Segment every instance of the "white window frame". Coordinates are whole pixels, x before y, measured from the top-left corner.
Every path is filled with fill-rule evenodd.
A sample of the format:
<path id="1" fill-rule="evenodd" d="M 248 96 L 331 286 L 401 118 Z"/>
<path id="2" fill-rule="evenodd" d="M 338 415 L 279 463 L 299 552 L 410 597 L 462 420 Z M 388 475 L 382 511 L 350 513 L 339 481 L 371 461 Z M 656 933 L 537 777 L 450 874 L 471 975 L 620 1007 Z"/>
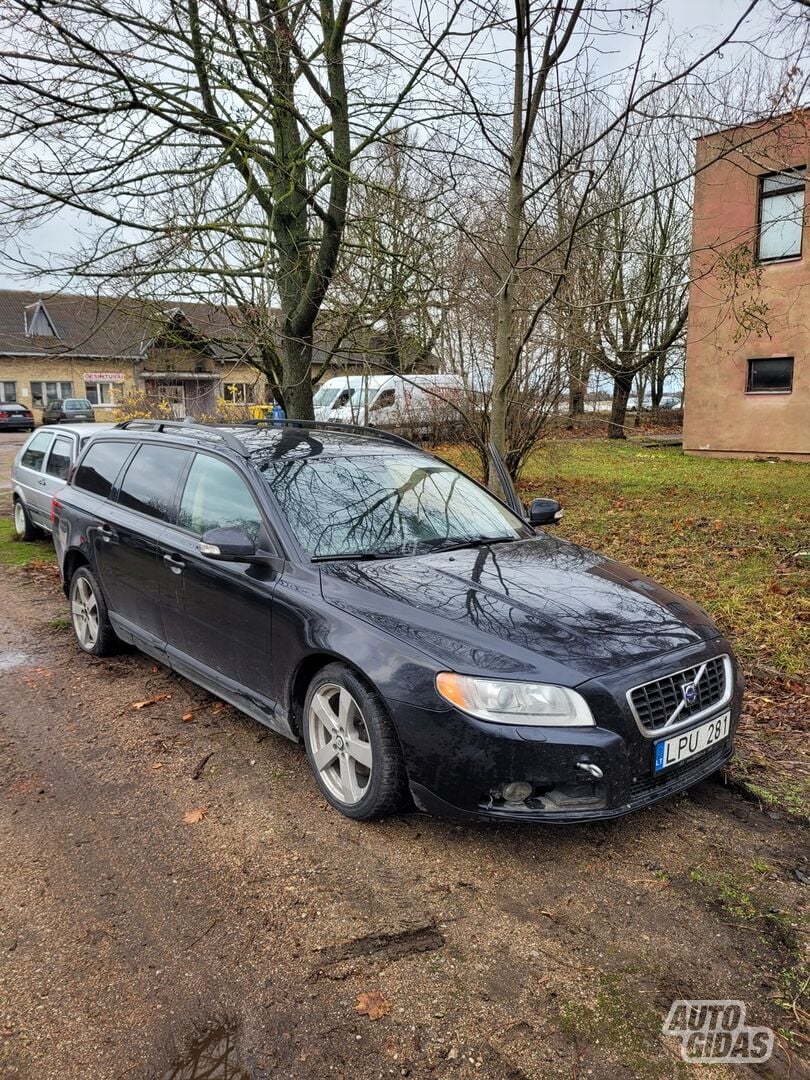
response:
<path id="1" fill-rule="evenodd" d="M 124 399 L 124 384 L 120 382 L 93 380 L 85 380 L 84 385 L 86 397 L 94 407 L 112 406 L 121 404 Z M 96 401 L 92 398 L 91 393 L 96 395 Z"/>
<path id="2" fill-rule="evenodd" d="M 770 263 L 801 258 L 803 245 L 806 171 L 803 166 L 763 175 L 759 178 L 758 195 L 757 262 L 766 265 Z M 793 236 L 794 248 L 781 253 L 766 255 L 763 251 L 771 231 L 781 222 L 797 230 Z M 771 217 L 772 208 L 776 208 L 779 216 Z"/>
<path id="3" fill-rule="evenodd" d="M 19 403 L 19 399 L 17 393 L 17 383 L 13 380 L 0 380 L 0 402 L 5 403 Z M 13 388 L 10 395 L 9 397 L 7 389 L 9 386 Z"/>
<path id="4" fill-rule="evenodd" d="M 54 380 L 32 380 L 30 384 L 31 402 L 33 407 L 40 408 L 45 408 L 49 400 L 63 400 L 67 398 L 73 397 L 73 385 L 72 381 Z M 40 400 L 36 401 L 36 396 L 33 387 L 38 385 L 42 390 L 39 396 Z M 48 395 L 48 386 L 57 388 L 55 393 Z"/>

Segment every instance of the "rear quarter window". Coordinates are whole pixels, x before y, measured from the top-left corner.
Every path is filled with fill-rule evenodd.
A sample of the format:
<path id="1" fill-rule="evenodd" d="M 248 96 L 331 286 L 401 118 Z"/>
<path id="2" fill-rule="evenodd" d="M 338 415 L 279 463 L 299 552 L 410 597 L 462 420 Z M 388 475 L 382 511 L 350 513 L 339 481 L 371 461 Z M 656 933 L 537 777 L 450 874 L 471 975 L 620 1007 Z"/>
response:
<path id="1" fill-rule="evenodd" d="M 122 466 L 132 451 L 134 444 L 129 442 L 97 442 L 91 445 L 82 459 L 75 476 L 73 486 L 104 498 L 109 497 L 114 483 Z"/>
<path id="2" fill-rule="evenodd" d="M 71 466 L 73 450 L 73 442 L 71 438 L 64 436 L 57 436 L 50 451 L 45 469 L 46 473 L 59 479 L 67 479 Z"/>

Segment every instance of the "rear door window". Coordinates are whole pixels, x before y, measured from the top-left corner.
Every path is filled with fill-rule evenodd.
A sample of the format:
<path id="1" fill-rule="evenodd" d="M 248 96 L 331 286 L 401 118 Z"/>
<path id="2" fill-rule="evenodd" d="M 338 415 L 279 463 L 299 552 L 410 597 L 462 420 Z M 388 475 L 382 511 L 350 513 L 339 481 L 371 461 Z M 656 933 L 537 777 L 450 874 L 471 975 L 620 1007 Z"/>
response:
<path id="1" fill-rule="evenodd" d="M 73 444 L 73 440 L 65 436 L 57 436 L 49 453 L 45 470 L 47 474 L 60 479 L 67 479 L 71 467 Z"/>
<path id="2" fill-rule="evenodd" d="M 51 442 L 53 438 L 53 431 L 40 431 L 30 441 L 23 454 L 21 460 L 21 465 L 37 471 L 42 471 L 46 454 Z"/>
<path id="3" fill-rule="evenodd" d="M 127 469 L 119 489 L 117 501 L 123 506 L 163 521 L 169 521 L 178 480 L 191 456 L 191 451 L 145 443 L 139 449 Z"/>
<path id="4" fill-rule="evenodd" d="M 83 457 L 72 485 L 104 498 L 109 498 L 114 483 L 122 466 L 132 451 L 134 444 L 130 442 L 107 441 L 93 443 Z"/>
<path id="5" fill-rule="evenodd" d="M 198 536 L 213 528 L 236 527 L 243 529 L 254 542 L 258 542 L 262 524 L 261 516 L 255 500 L 245 482 L 230 465 L 219 459 L 200 454 L 195 459 L 189 472 L 180 504 L 179 525 Z"/>

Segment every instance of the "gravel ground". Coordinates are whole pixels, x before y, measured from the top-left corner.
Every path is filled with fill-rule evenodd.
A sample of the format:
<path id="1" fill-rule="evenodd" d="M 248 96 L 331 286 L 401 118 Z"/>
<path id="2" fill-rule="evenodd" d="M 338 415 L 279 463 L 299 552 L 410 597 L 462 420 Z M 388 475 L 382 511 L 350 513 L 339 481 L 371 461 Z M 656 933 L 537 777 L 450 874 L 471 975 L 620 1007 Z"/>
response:
<path id="1" fill-rule="evenodd" d="M 399 1076 L 450 1078 L 654 1078 L 687 1075 L 674 1041 L 660 1037 L 660 1024 L 674 997 L 743 998 L 753 1021 L 780 1029 L 775 1056 L 766 1068 L 702 1067 L 701 1076 L 810 1076 L 802 1051 L 800 907 L 807 891 L 807 831 L 792 819 L 767 813 L 711 780 L 685 796 L 616 823 L 559 829 L 459 826 L 411 814 L 370 826 L 342 819 L 319 798 L 300 749 L 134 652 L 101 661 L 77 653 L 66 625 L 66 605 L 51 568 L 6 573 L 0 613 L 0 1071 L 1 1080 L 103 1080 L 117 1078 L 363 1078 Z M 361 994 L 382 994 L 382 1015 L 376 1020 L 355 1010 Z M 195 1041 L 203 1047 L 196 1064 L 178 1065 Z"/>

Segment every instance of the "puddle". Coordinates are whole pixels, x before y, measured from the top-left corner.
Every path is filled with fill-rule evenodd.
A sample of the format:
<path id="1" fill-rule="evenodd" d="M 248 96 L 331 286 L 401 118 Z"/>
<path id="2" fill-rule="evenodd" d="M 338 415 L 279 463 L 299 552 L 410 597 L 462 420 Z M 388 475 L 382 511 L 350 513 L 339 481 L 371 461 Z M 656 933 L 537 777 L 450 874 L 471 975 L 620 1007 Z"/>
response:
<path id="1" fill-rule="evenodd" d="M 239 1064 L 236 1057 L 235 1042 L 235 1028 L 222 1026 L 211 1030 L 193 1043 L 183 1058 L 175 1062 L 163 1075 L 162 1080 L 249 1080 L 248 1074 Z"/>
<path id="2" fill-rule="evenodd" d="M 29 662 L 31 658 L 29 655 L 23 652 L 10 649 L 0 649 L 0 673 L 10 671 L 23 666 Z"/>

